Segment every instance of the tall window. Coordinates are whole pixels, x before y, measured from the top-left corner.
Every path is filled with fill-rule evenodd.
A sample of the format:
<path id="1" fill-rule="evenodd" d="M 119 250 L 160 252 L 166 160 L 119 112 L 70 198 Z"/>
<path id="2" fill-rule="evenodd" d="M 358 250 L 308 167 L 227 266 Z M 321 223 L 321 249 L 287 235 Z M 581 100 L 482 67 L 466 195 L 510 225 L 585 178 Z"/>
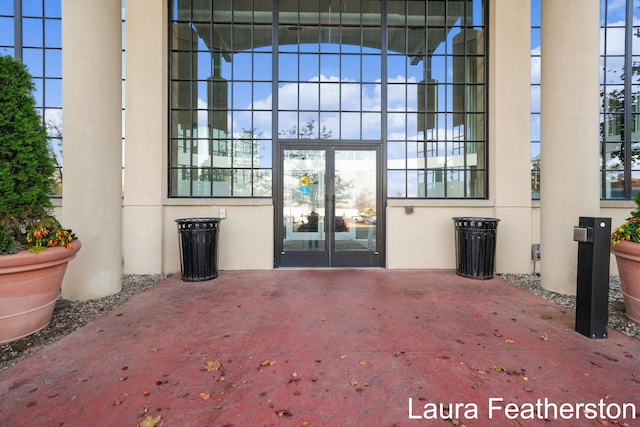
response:
<path id="1" fill-rule="evenodd" d="M 63 177 L 63 150 L 62 146 L 63 130 L 62 85 L 62 0 L 0 0 L 0 55 L 10 55 L 21 60 L 27 67 L 33 78 L 35 88 L 34 95 L 36 106 L 50 137 L 50 148 L 57 164 L 55 196 L 61 196 Z M 122 22 L 123 42 L 122 46 L 123 68 L 122 81 L 124 94 L 125 35 L 125 0 L 121 0 L 122 8 Z M 123 117 L 123 132 L 122 141 L 124 145 L 124 96 L 123 99 L 122 111 Z"/>
<path id="2" fill-rule="evenodd" d="M 378 143 L 386 147 L 387 196 L 396 198 L 483 198 L 487 197 L 485 92 L 486 74 L 485 2 L 481 0 L 414 1 L 410 0 L 247 0 L 204 2 L 189 0 L 171 1 L 170 172 L 170 197 L 271 197 L 273 146 L 284 140 L 310 140 L 309 144 L 322 144 L 325 140 Z"/>
<path id="3" fill-rule="evenodd" d="M 273 44 L 272 1 L 258 0 L 202 2 L 172 1 L 171 16 L 171 73 L 170 190 L 170 195 L 180 197 L 258 197 L 271 196 L 272 156 L 272 79 Z"/>
<path id="4" fill-rule="evenodd" d="M 532 199 L 539 200 L 540 196 L 540 107 L 541 82 L 540 78 L 541 74 L 541 7 L 540 0 L 532 0 L 531 3 L 531 100 L 531 183 Z"/>
<path id="5" fill-rule="evenodd" d="M 61 0 L 6 0 L 0 2 L 0 54 L 13 56 L 21 60 L 26 66 L 33 78 L 36 106 L 50 137 L 50 147 L 55 157 L 57 165 L 56 182 L 56 195 L 61 195 L 62 175 L 62 79 Z"/>
<path id="6" fill-rule="evenodd" d="M 601 27 L 600 50 L 600 172 L 601 199 L 610 200 L 631 200 L 640 189 L 640 12 L 635 0 L 601 0 L 600 5 Z M 531 118 L 531 143 L 532 199 L 538 199 L 540 194 L 540 60 L 540 19 L 541 11 L 540 0 L 532 0 L 532 17 L 531 48 L 532 68 L 531 83 L 532 95 Z"/>
<path id="7" fill-rule="evenodd" d="M 387 139 L 388 197 L 411 198 L 486 198 L 487 194 L 485 93 L 486 73 L 485 1 L 409 1 L 388 1 L 387 102 Z"/>
<path id="8" fill-rule="evenodd" d="M 601 198 L 606 199 L 632 199 L 640 189 L 640 16 L 640 9 L 633 0 L 619 1 L 601 0 L 601 95 L 600 114 L 601 164 Z"/>

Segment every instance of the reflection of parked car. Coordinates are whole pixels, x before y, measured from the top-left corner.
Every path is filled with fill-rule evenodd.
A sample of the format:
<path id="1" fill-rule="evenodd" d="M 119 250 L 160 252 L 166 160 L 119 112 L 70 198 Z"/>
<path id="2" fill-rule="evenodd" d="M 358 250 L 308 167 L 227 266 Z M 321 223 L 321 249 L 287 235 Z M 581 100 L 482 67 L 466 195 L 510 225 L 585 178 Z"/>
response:
<path id="1" fill-rule="evenodd" d="M 344 232 L 348 231 L 348 227 L 343 217 L 339 216 L 336 216 L 334 222 L 335 232 Z"/>
<path id="2" fill-rule="evenodd" d="M 369 217 L 368 222 L 371 224 L 376 224 L 377 222 L 377 217 L 374 215 Z"/>

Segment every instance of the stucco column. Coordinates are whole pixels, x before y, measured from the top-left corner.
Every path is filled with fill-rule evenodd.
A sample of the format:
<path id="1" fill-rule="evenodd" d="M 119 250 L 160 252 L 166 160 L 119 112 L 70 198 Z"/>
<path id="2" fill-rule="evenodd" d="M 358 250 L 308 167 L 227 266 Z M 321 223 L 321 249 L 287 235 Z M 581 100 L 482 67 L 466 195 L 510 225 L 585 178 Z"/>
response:
<path id="1" fill-rule="evenodd" d="M 122 117 L 121 3 L 113 0 L 64 0 L 62 4 L 63 82 L 64 143 L 63 186 L 63 225 L 72 228 L 84 245 L 75 260 L 70 263 L 63 285 L 63 297 L 75 300 L 91 299 L 113 294 L 121 290 L 122 260 Z"/>
<path id="2" fill-rule="evenodd" d="M 578 224 L 579 216 L 597 216 L 599 212 L 599 191 L 598 178 L 599 162 L 598 145 L 599 119 L 599 0 L 542 0 L 541 77 L 541 262 L 542 286 L 547 289 L 566 294 L 574 294 L 576 290 L 577 244 L 573 240 L 573 227 Z"/>
<path id="3" fill-rule="evenodd" d="M 495 216 L 500 219 L 497 234 L 496 271 L 503 273 L 522 273 L 532 271 L 531 250 L 531 219 L 530 124 L 530 100 L 531 96 L 530 75 L 531 64 L 530 55 L 530 0 L 493 0 L 490 4 L 490 51 L 489 101 L 490 197 L 495 200 Z"/>
<path id="4" fill-rule="evenodd" d="M 138 0 L 126 2 L 126 24 L 127 28 L 126 51 L 125 155 L 124 228 L 123 245 L 125 274 L 154 274 L 162 272 L 163 210 L 163 198 L 166 193 L 165 179 L 167 143 L 167 110 L 168 106 L 167 47 L 168 9 L 166 0 Z M 177 229 L 173 232 L 177 237 Z"/>

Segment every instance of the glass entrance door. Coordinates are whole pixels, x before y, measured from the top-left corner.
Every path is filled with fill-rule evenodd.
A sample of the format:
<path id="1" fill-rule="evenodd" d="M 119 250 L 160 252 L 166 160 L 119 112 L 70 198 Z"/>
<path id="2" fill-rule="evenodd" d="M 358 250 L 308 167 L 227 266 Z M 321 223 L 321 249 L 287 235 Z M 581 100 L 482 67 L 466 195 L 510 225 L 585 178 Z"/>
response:
<path id="1" fill-rule="evenodd" d="M 325 267 L 335 266 L 346 267 L 380 266 L 378 234 L 379 186 L 377 173 L 378 149 L 332 147 L 318 149 L 294 148 L 282 148 L 282 180 L 280 228 L 278 242 L 279 249 L 278 266 Z"/>

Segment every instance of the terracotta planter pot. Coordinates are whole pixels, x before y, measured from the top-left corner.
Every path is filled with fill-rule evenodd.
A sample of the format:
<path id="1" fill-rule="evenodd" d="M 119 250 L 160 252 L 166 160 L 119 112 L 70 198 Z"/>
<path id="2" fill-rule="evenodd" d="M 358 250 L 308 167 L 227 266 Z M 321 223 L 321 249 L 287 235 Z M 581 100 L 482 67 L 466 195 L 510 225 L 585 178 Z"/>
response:
<path id="1" fill-rule="evenodd" d="M 0 255 L 0 343 L 10 342 L 31 334 L 47 326 L 51 319 L 56 300 L 59 293 L 68 262 L 73 259 L 82 245 L 77 239 L 72 245 L 73 249 L 59 247 L 49 248 L 39 253 L 31 253 L 26 250 L 13 255 Z"/>
<path id="2" fill-rule="evenodd" d="M 620 277 L 624 299 L 626 315 L 630 319 L 635 322 L 640 323 L 640 243 L 635 243 L 624 241 L 612 246 L 610 251 L 615 255 Z"/>

